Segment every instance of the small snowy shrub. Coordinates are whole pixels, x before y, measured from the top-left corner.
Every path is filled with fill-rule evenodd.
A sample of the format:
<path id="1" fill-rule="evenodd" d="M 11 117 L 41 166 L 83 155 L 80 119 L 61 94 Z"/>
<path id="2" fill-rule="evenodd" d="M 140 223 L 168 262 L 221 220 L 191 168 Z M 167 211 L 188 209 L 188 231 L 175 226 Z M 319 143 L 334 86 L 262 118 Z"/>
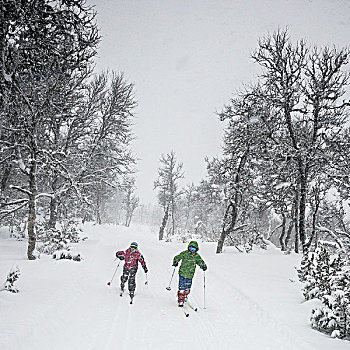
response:
<path id="1" fill-rule="evenodd" d="M 19 266 L 16 266 L 11 269 L 7 276 L 6 282 L 5 282 L 3 287 L 2 290 L 6 290 L 13 293 L 18 293 L 19 291 L 14 284 L 16 282 L 20 275 L 20 271 L 18 267 Z"/>
<path id="2" fill-rule="evenodd" d="M 73 253 L 67 250 L 61 250 L 57 251 L 52 254 L 53 258 L 54 259 L 59 260 L 64 259 L 77 261 L 81 261 L 82 259 L 80 254 L 78 253 Z"/>
<path id="3" fill-rule="evenodd" d="M 49 254 L 53 254 L 55 251 L 64 249 L 68 250 L 71 243 L 78 243 L 80 240 L 79 234 L 81 233 L 81 230 L 77 228 L 75 221 L 69 221 L 65 223 L 60 229 L 46 227 L 48 226 L 40 222 L 37 226 L 37 239 L 39 243 L 37 248 L 40 253 Z"/>
<path id="4" fill-rule="evenodd" d="M 253 248 L 253 244 L 251 243 L 247 243 L 249 242 L 245 243 L 243 246 L 243 250 L 244 249 L 246 253 L 250 253 L 251 252 Z"/>
<path id="5" fill-rule="evenodd" d="M 25 238 L 25 233 L 26 225 L 22 225 L 18 224 L 20 225 L 16 225 L 11 232 L 10 235 L 11 238 L 15 238 L 16 240 L 21 241 Z"/>
<path id="6" fill-rule="evenodd" d="M 69 242 L 65 238 L 61 231 L 57 229 L 53 228 L 47 228 L 43 226 L 37 229 L 37 237 L 38 243 L 37 250 L 41 253 L 48 254 L 52 254 L 54 251 L 62 249 L 68 249 L 69 245 L 68 244 Z"/>
<path id="7" fill-rule="evenodd" d="M 313 253 L 309 254 L 307 258 L 303 259 L 301 268 L 298 271 L 299 279 L 305 283 L 303 289 L 303 294 L 306 300 L 317 298 L 321 299 L 325 295 L 329 295 L 331 290 L 331 280 L 341 268 L 342 264 L 342 258 L 338 255 L 330 256 L 325 247 L 315 249 L 317 250 Z"/>
<path id="8" fill-rule="evenodd" d="M 337 323 L 335 314 L 333 312 L 330 308 L 323 306 L 312 310 L 312 315 L 310 319 L 312 327 L 319 330 L 320 331 L 329 334 L 333 334 L 337 327 Z"/>
<path id="9" fill-rule="evenodd" d="M 250 227 L 246 228 L 243 224 L 242 229 L 238 229 L 234 234 L 229 236 L 230 240 L 229 239 L 228 245 L 234 246 L 240 251 L 245 251 L 246 253 L 250 253 L 255 245 L 260 248 L 266 250 L 268 246 L 264 238 L 262 233 L 258 231 L 257 227 Z"/>
<path id="10" fill-rule="evenodd" d="M 336 338 L 350 338 L 350 270 L 347 268 L 337 272 L 337 273 L 331 280 L 331 291 L 329 295 L 324 295 L 322 299 L 323 306 L 312 311 L 311 322 L 313 327 Z"/>
<path id="11" fill-rule="evenodd" d="M 80 235 L 82 232 L 82 230 L 78 228 L 78 226 L 77 222 L 73 220 L 70 220 L 63 223 L 62 230 L 61 230 L 66 240 L 71 243 L 78 243 L 80 240 Z"/>

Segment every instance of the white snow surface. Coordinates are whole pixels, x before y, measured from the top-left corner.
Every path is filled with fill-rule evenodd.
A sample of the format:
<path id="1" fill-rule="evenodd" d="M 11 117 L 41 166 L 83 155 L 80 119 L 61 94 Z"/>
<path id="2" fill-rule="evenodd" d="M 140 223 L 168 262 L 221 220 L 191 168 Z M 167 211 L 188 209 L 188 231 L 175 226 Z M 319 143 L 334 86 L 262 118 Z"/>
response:
<path id="1" fill-rule="evenodd" d="M 85 223 L 83 235 L 89 239 L 73 246 L 73 252 L 80 252 L 84 261 L 55 260 L 46 255 L 32 262 L 26 259 L 26 243 L 7 238 L 7 233 L 0 231 L 0 277 L 4 281 L 12 266 L 18 266 L 22 272 L 17 284 L 20 293 L 14 294 L 7 291 L 0 292 L 0 350 L 46 350 L 173 349 L 177 349 L 302 350 L 334 350 L 349 349 L 349 342 L 331 338 L 312 329 L 309 322 L 312 307 L 318 304 L 314 301 L 304 302 L 295 269 L 299 265 L 300 256 L 296 254 L 284 255 L 271 245 L 267 250 L 254 249 L 251 254 L 243 254 L 227 247 L 223 254 L 215 254 L 216 243 L 200 243 L 200 254 L 209 267 L 206 273 L 197 268 L 189 300 L 199 308 L 198 312 L 189 309 L 190 317 L 186 318 L 176 302 L 178 276 L 176 271 L 171 286 L 171 291 L 167 291 L 173 269 L 172 258 L 187 247 L 187 243 L 169 243 L 157 240 L 157 231 L 146 226 L 125 227 L 109 225 L 97 226 Z M 116 251 L 127 249 L 131 241 L 137 241 L 149 268 L 147 285 L 145 272 L 139 267 L 134 304 L 130 306 L 128 294 L 119 297 L 119 285 L 122 268 L 122 262 L 110 287 L 106 284 L 111 280 L 118 262 L 114 260 Z M 206 309 L 204 309 L 204 275 Z"/>

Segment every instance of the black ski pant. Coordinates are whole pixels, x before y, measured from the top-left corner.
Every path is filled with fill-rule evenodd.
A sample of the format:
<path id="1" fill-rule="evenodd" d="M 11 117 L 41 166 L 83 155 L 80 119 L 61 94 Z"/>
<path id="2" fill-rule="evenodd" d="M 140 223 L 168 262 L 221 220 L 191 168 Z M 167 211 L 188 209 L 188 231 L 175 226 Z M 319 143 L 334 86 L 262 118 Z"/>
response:
<path id="1" fill-rule="evenodd" d="M 125 268 L 125 266 L 124 265 L 123 272 L 123 273 L 121 277 L 121 288 L 124 290 L 125 283 L 128 281 L 128 288 L 129 292 L 134 292 L 136 288 L 136 280 L 135 282 L 136 277 L 137 267 L 134 267 L 130 269 Z"/>

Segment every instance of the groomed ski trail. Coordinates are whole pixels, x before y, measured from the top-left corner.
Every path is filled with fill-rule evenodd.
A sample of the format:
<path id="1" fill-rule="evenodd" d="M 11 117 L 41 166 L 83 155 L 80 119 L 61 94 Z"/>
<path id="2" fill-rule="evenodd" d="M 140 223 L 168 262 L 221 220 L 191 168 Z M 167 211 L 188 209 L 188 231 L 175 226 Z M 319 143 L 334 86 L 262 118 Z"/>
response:
<path id="1" fill-rule="evenodd" d="M 228 349 L 249 350 L 326 350 L 330 349 L 343 350 L 348 349 L 349 343 L 332 339 L 310 328 L 306 314 L 299 317 L 299 313 L 305 310 L 297 293 L 298 287 L 287 280 L 291 271 L 277 271 L 273 269 L 277 261 L 286 261 L 285 257 L 267 256 L 227 253 L 215 255 L 215 244 L 201 242 L 199 252 L 209 267 L 206 273 L 206 310 L 203 310 L 203 272 L 198 267 L 194 278 L 189 300 L 197 309 L 197 313 L 189 308 L 190 317 L 186 318 L 177 304 L 178 267 L 175 272 L 170 291 L 166 290 L 173 271 L 172 258 L 186 248 L 187 244 L 159 242 L 157 238 L 158 232 L 147 227 L 137 226 L 129 228 L 111 225 L 94 226 L 89 224 L 84 226 L 84 233 L 89 239 L 74 246 L 75 250 L 81 253 L 84 260 L 78 263 L 70 261 L 54 261 L 48 257 L 34 262 L 23 259 L 19 261 L 21 270 L 20 291 L 17 295 L 3 294 L 0 300 L 1 311 L 7 315 L 6 321 L 0 319 L 0 348 L 8 350 L 48 350 L 127 350 L 131 348 L 157 350 L 163 349 L 176 350 L 224 350 Z M 148 285 L 143 284 L 146 279 L 143 269 L 139 267 L 136 277 L 137 286 L 133 305 L 129 304 L 127 285 L 123 297 L 119 297 L 122 262 L 112 283 L 108 286 L 118 262 L 114 260 L 116 250 L 127 249 L 131 241 L 137 241 L 148 265 Z M 273 273 L 287 281 L 279 284 L 279 290 L 272 289 L 269 285 Z M 288 288 L 286 305 L 281 293 Z M 289 322 L 288 314 L 293 316 L 293 321 Z M 290 301 L 290 296 L 295 297 L 295 303 Z M 283 313 L 284 308 L 286 316 L 280 317 Z M 263 268 L 258 264 L 264 262 Z"/>
<path id="2" fill-rule="evenodd" d="M 132 234 L 128 232 L 129 239 L 125 241 L 122 249 L 127 248 L 130 240 L 137 240 L 149 268 L 149 286 L 144 285 L 145 275 L 140 267 L 137 274 L 137 287 L 133 306 L 129 304 L 127 292 L 121 299 L 118 295 L 120 273 L 110 288 L 115 291 L 115 314 L 111 324 L 108 339 L 103 348 L 105 350 L 114 349 L 117 344 L 120 349 L 128 349 L 131 343 L 135 346 L 144 349 L 160 349 L 165 347 L 170 350 L 178 348 L 195 350 L 204 349 L 230 348 L 258 350 L 278 349 L 299 350 L 315 350 L 313 346 L 302 339 L 293 331 L 271 316 L 250 298 L 239 291 L 234 284 L 227 279 L 225 270 L 219 271 L 213 268 L 215 255 L 200 251 L 208 265 L 207 278 L 206 299 L 207 309 L 203 311 L 203 270 L 197 269 L 190 298 L 199 309 L 196 313 L 188 307 L 187 311 L 190 315 L 187 319 L 181 309 L 177 307 L 176 296 L 178 277 L 178 267 L 176 270 L 170 291 L 165 290 L 172 272 L 171 264 L 173 256 L 185 248 L 184 244 L 160 242 L 135 230 Z"/>

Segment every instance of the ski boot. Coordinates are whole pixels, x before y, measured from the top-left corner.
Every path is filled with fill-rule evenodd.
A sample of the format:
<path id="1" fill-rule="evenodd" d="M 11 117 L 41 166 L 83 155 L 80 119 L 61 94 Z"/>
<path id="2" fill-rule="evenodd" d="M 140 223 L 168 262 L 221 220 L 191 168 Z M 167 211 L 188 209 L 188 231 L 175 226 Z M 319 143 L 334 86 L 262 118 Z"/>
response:
<path id="1" fill-rule="evenodd" d="M 123 282 L 120 286 L 121 290 L 120 292 L 120 296 L 122 296 L 124 292 L 124 284 Z"/>
<path id="2" fill-rule="evenodd" d="M 130 291 L 129 293 L 130 297 L 130 304 L 134 303 L 133 302 L 134 295 L 134 291 Z"/>

